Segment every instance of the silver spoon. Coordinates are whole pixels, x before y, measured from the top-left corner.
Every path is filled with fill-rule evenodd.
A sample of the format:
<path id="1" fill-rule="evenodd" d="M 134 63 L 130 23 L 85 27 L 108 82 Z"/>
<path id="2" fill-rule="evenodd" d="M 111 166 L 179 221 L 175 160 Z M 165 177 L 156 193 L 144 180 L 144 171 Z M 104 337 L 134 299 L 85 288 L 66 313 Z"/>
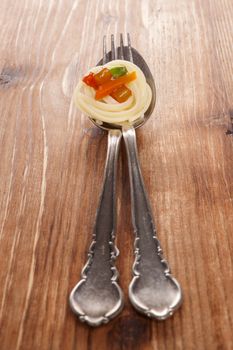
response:
<path id="1" fill-rule="evenodd" d="M 128 46 L 123 48 L 128 53 L 128 59 L 136 64 L 143 72 L 152 90 L 152 100 L 149 108 L 145 113 L 143 120 L 140 120 L 132 125 L 127 125 L 123 127 L 123 135 L 127 151 L 129 169 L 131 193 L 132 217 L 133 226 L 136 237 L 135 244 L 135 254 L 136 258 L 133 267 L 133 278 L 129 287 L 129 297 L 132 304 L 137 310 L 150 317 L 162 320 L 172 315 L 175 310 L 179 307 L 182 301 L 182 292 L 179 284 L 175 278 L 171 276 L 170 270 L 166 261 L 163 257 L 161 247 L 156 235 L 156 232 L 150 205 L 140 168 L 137 150 L 135 128 L 142 126 L 150 117 L 154 109 L 156 96 L 154 80 L 149 68 L 142 56 L 133 48 L 131 47 L 129 33 L 128 36 Z"/>
<path id="2" fill-rule="evenodd" d="M 176 279 L 172 276 L 168 264 L 163 256 L 161 246 L 157 237 L 151 209 L 140 168 L 137 149 L 135 129 L 141 126 L 150 118 L 155 106 L 156 96 L 156 92 L 154 80 L 150 70 L 145 61 L 138 51 L 131 47 L 130 38 L 129 34 L 127 35 L 128 45 L 124 46 L 122 33 L 120 36 L 120 46 L 118 50 L 120 58 L 135 63 L 143 72 L 152 91 L 152 100 L 148 109 L 142 117 L 134 122 L 132 125 L 128 124 L 123 126 L 115 125 L 113 126 L 122 129 L 127 152 L 130 180 L 131 195 L 132 217 L 133 226 L 136 237 L 135 244 L 135 254 L 136 258 L 133 267 L 133 278 L 129 287 L 129 297 L 132 304 L 138 311 L 150 317 L 162 320 L 172 315 L 175 310 L 179 307 L 182 301 L 182 292 L 179 284 Z M 111 125 L 103 123 L 102 128 L 108 129 Z"/>
<path id="3" fill-rule="evenodd" d="M 81 273 L 81 279 L 71 292 L 69 300 L 71 308 L 81 321 L 86 322 L 93 327 L 107 322 L 121 311 L 123 307 L 123 294 L 121 289 L 117 282 L 118 274 L 114 261 L 118 254 L 118 250 L 114 244 L 115 232 L 116 210 L 115 190 L 116 186 L 117 165 L 117 161 L 122 133 L 120 129 L 114 129 L 114 126 L 108 124 L 108 127 L 95 123 L 99 127 L 108 130 L 108 141 L 107 156 L 104 175 L 103 186 L 100 197 L 93 233 L 93 240 L 89 249 L 88 260 Z M 115 59 L 115 53 L 114 38 L 112 35 L 111 46 L 111 50 L 107 56 L 106 45 L 106 37 L 104 37 L 103 44 L 103 59 L 96 65 L 104 64 Z"/>

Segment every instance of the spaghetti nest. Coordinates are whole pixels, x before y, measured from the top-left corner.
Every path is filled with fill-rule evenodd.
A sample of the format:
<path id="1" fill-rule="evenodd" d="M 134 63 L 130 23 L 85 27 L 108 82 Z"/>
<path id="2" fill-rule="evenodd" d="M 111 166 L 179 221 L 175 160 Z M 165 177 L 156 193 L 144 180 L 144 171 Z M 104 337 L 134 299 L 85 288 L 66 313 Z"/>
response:
<path id="1" fill-rule="evenodd" d="M 140 118 L 143 118 L 145 112 L 148 108 L 150 104 L 152 96 L 152 92 L 150 87 L 147 83 L 144 75 L 140 68 L 131 62 L 120 60 L 114 60 L 103 66 L 94 67 L 89 71 L 96 73 L 105 67 L 109 69 L 116 67 L 126 67 L 129 73 L 135 71 L 137 76 L 135 80 L 127 84 L 127 87 L 131 90 L 132 94 L 126 102 L 119 103 L 109 96 L 106 97 L 99 101 L 95 99 L 95 91 L 92 87 L 88 86 L 81 80 L 76 87 L 74 93 L 74 100 L 77 108 L 98 122 L 104 122 L 116 124 L 123 124 L 128 122 L 131 123 Z"/>

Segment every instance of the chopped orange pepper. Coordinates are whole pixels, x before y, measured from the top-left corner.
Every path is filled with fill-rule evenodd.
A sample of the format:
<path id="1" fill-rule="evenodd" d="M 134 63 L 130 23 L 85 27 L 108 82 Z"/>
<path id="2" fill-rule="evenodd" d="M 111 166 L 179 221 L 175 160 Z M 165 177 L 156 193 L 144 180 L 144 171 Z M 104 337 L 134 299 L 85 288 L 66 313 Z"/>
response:
<path id="1" fill-rule="evenodd" d="M 128 99 L 132 94 L 131 90 L 129 89 L 124 85 L 121 86 L 113 90 L 111 94 L 111 98 L 112 96 L 117 102 L 122 103 L 128 100 Z"/>
<path id="2" fill-rule="evenodd" d="M 103 68 L 100 72 L 94 75 L 94 79 L 96 83 L 97 86 L 99 86 L 105 83 L 111 79 L 112 77 L 112 75 L 108 68 Z"/>
<path id="3" fill-rule="evenodd" d="M 95 99 L 99 100 L 112 93 L 112 91 L 119 87 L 132 81 L 136 79 L 136 72 L 131 72 L 116 79 L 108 81 L 105 83 L 99 86 L 97 90 L 95 95 Z"/>

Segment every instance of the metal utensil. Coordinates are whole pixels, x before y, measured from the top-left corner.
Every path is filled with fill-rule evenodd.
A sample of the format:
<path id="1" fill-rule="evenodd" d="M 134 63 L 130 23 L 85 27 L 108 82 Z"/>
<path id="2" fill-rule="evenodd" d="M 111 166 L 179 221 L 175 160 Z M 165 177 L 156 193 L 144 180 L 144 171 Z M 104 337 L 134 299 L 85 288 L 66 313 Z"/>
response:
<path id="1" fill-rule="evenodd" d="M 121 311 L 123 304 L 122 292 L 116 281 L 117 273 L 115 268 L 112 264 L 115 258 L 114 235 L 105 230 L 101 231 L 100 226 L 106 228 L 109 224 L 108 215 L 106 223 L 106 212 L 102 210 L 107 201 L 105 187 L 107 182 L 110 189 L 111 205 L 110 216 L 114 217 L 116 164 L 119 143 L 122 129 L 127 151 L 130 179 L 132 211 L 132 220 L 136 236 L 135 245 L 135 260 L 133 268 L 134 277 L 129 286 L 129 297 L 134 307 L 147 316 L 162 320 L 172 315 L 182 302 L 182 291 L 176 279 L 172 277 L 167 263 L 163 256 L 160 244 L 157 238 L 151 210 L 140 169 L 137 150 L 135 129 L 143 125 L 152 114 L 155 104 L 155 87 L 154 80 L 149 68 L 143 58 L 135 49 L 131 47 L 129 33 L 127 37 L 129 45 L 123 46 L 123 35 L 120 34 L 120 45 L 115 51 L 114 38 L 112 34 L 111 39 L 111 51 L 106 52 L 106 36 L 103 41 L 104 55 L 98 66 L 115 59 L 115 57 L 133 62 L 141 68 L 152 91 L 152 101 L 143 118 L 135 121 L 133 125 L 121 125 L 105 123 L 100 124 L 91 119 L 95 125 L 109 131 L 108 142 L 108 155 L 106 163 L 104 184 L 100 201 L 94 232 L 94 239 L 90 249 L 89 259 L 82 272 L 82 279 L 74 288 L 70 296 L 70 303 L 73 310 L 79 316 L 81 320 L 95 326 L 107 322 Z M 102 259 L 99 249 L 105 251 L 107 246 L 107 259 Z M 115 273 L 109 275 L 109 263 Z M 113 172 L 108 180 L 108 172 L 111 168 Z M 115 157 L 110 157 L 111 149 Z M 109 227 L 115 228 L 112 221 Z M 111 142 L 115 137 L 115 142 Z"/>
<path id="2" fill-rule="evenodd" d="M 96 219 L 93 232 L 93 240 L 89 249 L 88 260 L 81 273 L 81 279 L 71 292 L 69 300 L 72 310 L 78 315 L 80 320 L 87 323 L 92 326 L 96 326 L 107 322 L 121 311 L 123 307 L 123 293 L 117 282 L 118 274 L 114 261 L 118 254 L 118 250 L 114 244 L 116 215 L 115 204 L 115 193 L 117 170 L 117 161 L 120 142 L 122 134 L 121 130 L 114 129 L 111 124 L 102 126 L 92 121 L 99 127 L 108 130 L 108 141 L 107 156 L 104 175 L 103 186 L 96 215 Z M 106 46 L 106 37 L 104 37 L 103 44 L 103 59 L 96 65 L 104 64 L 115 59 L 115 51 L 114 38 L 112 35 L 111 42 L 111 50 L 107 55 Z"/>
<path id="3" fill-rule="evenodd" d="M 123 137 L 126 145 L 129 169 L 131 193 L 132 217 L 133 226 L 136 237 L 135 244 L 135 254 L 136 258 L 133 267 L 133 278 L 129 287 L 129 297 L 132 304 L 137 310 L 150 317 L 162 320 L 172 315 L 182 302 L 182 292 L 180 286 L 175 278 L 171 276 L 170 270 L 166 261 L 163 257 L 161 247 L 156 235 L 156 232 L 149 201 L 144 184 L 138 158 L 136 139 L 135 128 L 142 126 L 150 117 L 154 109 L 156 96 L 154 80 L 149 68 L 142 56 L 133 48 L 131 47 L 129 33 L 128 35 L 128 46 L 123 46 L 123 37 L 121 40 L 122 50 L 124 53 L 124 58 L 135 63 L 143 72 L 152 91 L 152 100 L 148 109 L 145 113 L 144 118 L 137 121 L 132 125 L 125 125 L 123 128 Z"/>

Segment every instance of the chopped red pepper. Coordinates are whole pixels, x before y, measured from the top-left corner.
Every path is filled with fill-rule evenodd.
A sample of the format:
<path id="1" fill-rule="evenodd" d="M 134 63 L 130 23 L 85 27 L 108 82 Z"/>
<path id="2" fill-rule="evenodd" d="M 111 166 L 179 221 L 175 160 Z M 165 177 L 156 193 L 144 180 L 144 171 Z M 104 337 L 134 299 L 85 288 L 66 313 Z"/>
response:
<path id="1" fill-rule="evenodd" d="M 89 74 L 82 79 L 84 83 L 91 87 L 94 87 L 92 88 L 96 89 L 98 88 L 98 84 L 97 86 L 94 76 L 94 74 L 95 73 L 91 72 Z"/>

